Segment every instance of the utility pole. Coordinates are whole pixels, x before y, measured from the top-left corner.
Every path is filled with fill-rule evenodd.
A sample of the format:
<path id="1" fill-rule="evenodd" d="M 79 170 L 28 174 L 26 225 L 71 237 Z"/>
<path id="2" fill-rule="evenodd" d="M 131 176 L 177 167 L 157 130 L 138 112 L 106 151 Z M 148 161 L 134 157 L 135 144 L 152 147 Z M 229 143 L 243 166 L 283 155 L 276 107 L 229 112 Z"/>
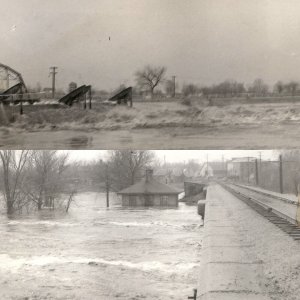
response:
<path id="1" fill-rule="evenodd" d="M 282 164 L 282 155 L 279 155 L 279 177 L 280 189 L 280 193 L 283 193 L 283 179 Z"/>
<path id="2" fill-rule="evenodd" d="M 90 86 L 88 93 L 89 101 L 89 109 L 92 109 L 92 91 Z"/>
<path id="3" fill-rule="evenodd" d="M 255 168 L 256 174 L 255 179 L 256 177 L 256 184 L 258 187 L 259 183 L 258 168 L 258 161 L 259 160 L 255 159 Z"/>
<path id="4" fill-rule="evenodd" d="M 172 76 L 173 82 L 173 96 L 175 99 L 176 91 L 176 76 Z"/>
<path id="5" fill-rule="evenodd" d="M 262 173 L 262 153 L 263 152 L 259 151 L 259 170 L 258 173 L 260 177 Z"/>
<path id="6" fill-rule="evenodd" d="M 52 97 L 54 100 L 55 94 L 55 78 L 57 73 L 56 69 L 57 71 L 57 67 L 53 66 L 54 67 L 50 67 L 50 71 L 49 75 L 52 75 Z"/>
<path id="7" fill-rule="evenodd" d="M 106 176 L 106 205 L 108 209 L 109 205 L 109 198 L 110 184 L 109 175 L 108 162 L 106 165 L 106 169 L 105 174 L 106 172 L 105 176 L 106 174 L 105 178 Z"/>
<path id="8" fill-rule="evenodd" d="M 248 183 L 249 185 L 250 181 L 250 167 L 249 162 L 250 164 L 250 158 L 248 157 L 247 169 Z"/>
<path id="9" fill-rule="evenodd" d="M 260 165 L 262 161 L 262 153 L 263 152 L 259 151 L 260 161 Z"/>
<path id="10" fill-rule="evenodd" d="M 300 186 L 299 183 L 297 187 L 298 199 L 297 207 L 296 216 L 296 221 L 299 226 L 300 222 Z"/>

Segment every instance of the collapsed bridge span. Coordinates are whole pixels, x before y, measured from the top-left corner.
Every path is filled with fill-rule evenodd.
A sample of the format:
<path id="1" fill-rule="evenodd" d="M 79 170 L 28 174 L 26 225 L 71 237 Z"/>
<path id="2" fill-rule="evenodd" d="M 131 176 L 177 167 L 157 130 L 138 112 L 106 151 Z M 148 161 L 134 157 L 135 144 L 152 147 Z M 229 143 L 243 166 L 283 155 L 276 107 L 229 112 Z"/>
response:
<path id="1" fill-rule="evenodd" d="M 86 105 L 87 96 L 89 99 L 89 107 L 91 110 L 91 85 L 83 85 L 79 87 L 72 91 L 68 94 L 59 99 L 59 103 L 62 103 L 66 105 L 71 106 L 75 103 L 78 102 L 84 98 L 84 107 L 86 110 Z"/>
<path id="2" fill-rule="evenodd" d="M 109 99 L 109 101 L 116 102 L 119 104 L 127 104 L 129 101 L 131 108 L 132 106 L 132 87 L 129 87 L 121 91 Z"/>

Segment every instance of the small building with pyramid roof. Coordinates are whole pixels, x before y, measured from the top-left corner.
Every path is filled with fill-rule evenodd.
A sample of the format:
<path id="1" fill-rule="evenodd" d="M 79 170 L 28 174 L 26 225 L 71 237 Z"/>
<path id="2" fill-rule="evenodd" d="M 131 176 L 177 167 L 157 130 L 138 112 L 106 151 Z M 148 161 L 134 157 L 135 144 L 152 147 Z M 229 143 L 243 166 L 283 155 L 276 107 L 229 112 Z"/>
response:
<path id="1" fill-rule="evenodd" d="M 133 206 L 156 207 L 178 207 L 178 196 L 181 192 L 170 186 L 166 184 L 160 182 L 153 178 L 153 169 L 147 169 L 145 178 L 139 182 L 120 191 L 118 193 L 122 198 L 122 206 L 128 206 L 135 207 Z"/>

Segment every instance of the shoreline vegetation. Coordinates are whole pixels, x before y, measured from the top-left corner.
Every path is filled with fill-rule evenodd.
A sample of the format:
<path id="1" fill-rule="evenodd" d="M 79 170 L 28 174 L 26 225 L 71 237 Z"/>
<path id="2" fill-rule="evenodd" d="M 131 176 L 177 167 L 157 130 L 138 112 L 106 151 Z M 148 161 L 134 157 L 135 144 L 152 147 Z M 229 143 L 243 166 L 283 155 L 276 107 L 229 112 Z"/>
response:
<path id="1" fill-rule="evenodd" d="M 85 110 L 79 106 L 54 108 L 48 105 L 31 105 L 25 106 L 23 115 L 18 115 L 18 108 L 13 106 L 3 107 L 0 113 L 0 130 L 6 132 L 15 131 L 38 131 L 79 130 L 83 131 L 102 130 L 136 129 L 151 128 L 186 127 L 218 126 L 269 123 L 300 122 L 300 99 L 290 98 L 292 99 L 284 98 L 280 99 L 274 98 L 261 102 L 251 99 L 244 103 L 240 104 L 237 100 L 233 98 L 226 104 L 226 99 L 216 100 L 216 104 L 211 105 L 204 99 L 186 98 L 178 101 L 158 102 L 134 102 L 134 107 L 132 108 L 125 106 L 108 106 L 101 104 L 94 104 L 92 110 Z M 250 100 L 254 100 L 252 104 Z"/>

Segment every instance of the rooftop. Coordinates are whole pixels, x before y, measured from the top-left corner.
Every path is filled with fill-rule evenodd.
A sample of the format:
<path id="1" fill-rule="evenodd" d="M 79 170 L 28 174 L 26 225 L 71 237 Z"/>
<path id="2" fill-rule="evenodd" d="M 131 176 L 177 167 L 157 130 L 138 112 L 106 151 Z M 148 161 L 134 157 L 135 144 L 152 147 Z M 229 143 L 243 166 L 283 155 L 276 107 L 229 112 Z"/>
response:
<path id="1" fill-rule="evenodd" d="M 181 192 L 176 189 L 166 184 L 161 183 L 156 180 L 152 177 L 152 172 L 149 172 L 148 176 L 146 173 L 146 178 L 143 179 L 137 183 L 122 190 L 117 193 L 120 194 L 125 194 L 123 195 L 130 194 L 178 194 Z"/>

